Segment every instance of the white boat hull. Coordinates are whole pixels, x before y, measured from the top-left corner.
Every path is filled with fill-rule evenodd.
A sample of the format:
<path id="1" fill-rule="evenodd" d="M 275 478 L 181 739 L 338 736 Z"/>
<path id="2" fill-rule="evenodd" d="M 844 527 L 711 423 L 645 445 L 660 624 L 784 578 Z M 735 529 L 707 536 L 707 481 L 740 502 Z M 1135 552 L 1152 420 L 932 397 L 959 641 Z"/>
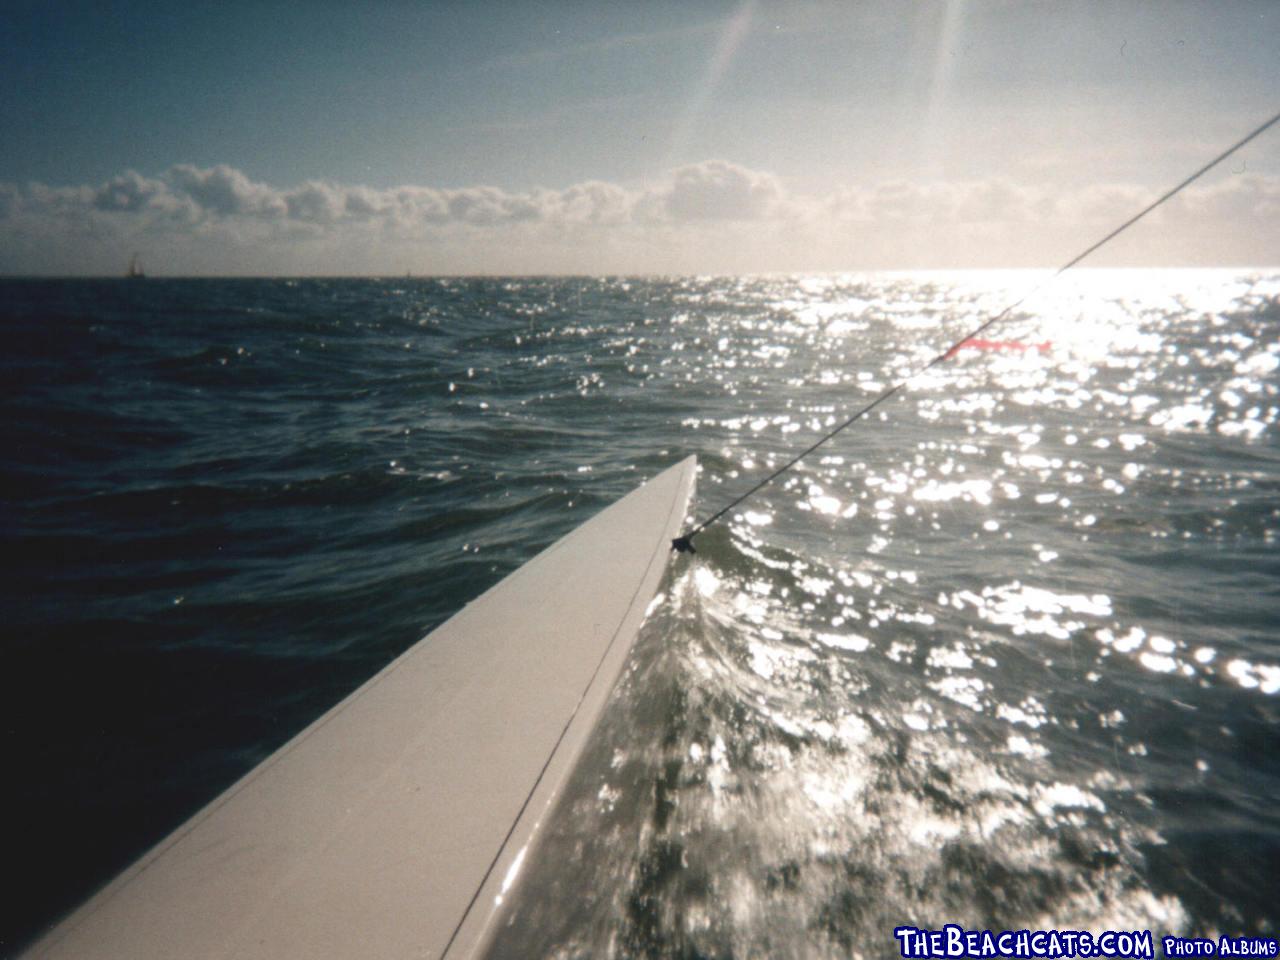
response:
<path id="1" fill-rule="evenodd" d="M 28 954 L 48 958 L 342 958 L 469 957 L 483 952 L 500 912 L 502 899 L 598 719 L 657 586 L 692 494 L 696 465 L 692 456 L 607 508 L 476 599 L 257 767 L 35 944 Z"/>

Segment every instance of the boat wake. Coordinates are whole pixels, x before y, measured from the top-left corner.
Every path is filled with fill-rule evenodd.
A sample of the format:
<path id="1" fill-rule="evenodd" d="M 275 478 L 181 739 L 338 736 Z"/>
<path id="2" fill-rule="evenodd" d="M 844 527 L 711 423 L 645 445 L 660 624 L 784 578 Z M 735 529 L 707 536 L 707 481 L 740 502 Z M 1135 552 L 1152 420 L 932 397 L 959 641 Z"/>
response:
<path id="1" fill-rule="evenodd" d="M 1188 922 L 1180 902 L 1150 886 L 1142 847 L 1161 840 L 1142 820 L 1139 786 L 1106 769 L 1058 769 L 1025 736 L 1010 749 L 1006 722 L 931 691 L 939 678 L 958 674 L 936 656 L 897 656 L 880 631 L 868 637 L 816 633 L 811 610 L 822 581 L 841 582 L 843 572 L 725 536 L 707 536 L 696 558 L 667 576 L 666 593 L 642 629 L 635 656 L 573 784 L 547 827 L 546 846 L 527 875 L 492 956 L 647 956 L 896 957 L 895 926 L 956 924 L 989 929 L 1054 928 L 1180 931 Z M 946 644 L 946 629 L 915 624 L 923 637 Z"/>

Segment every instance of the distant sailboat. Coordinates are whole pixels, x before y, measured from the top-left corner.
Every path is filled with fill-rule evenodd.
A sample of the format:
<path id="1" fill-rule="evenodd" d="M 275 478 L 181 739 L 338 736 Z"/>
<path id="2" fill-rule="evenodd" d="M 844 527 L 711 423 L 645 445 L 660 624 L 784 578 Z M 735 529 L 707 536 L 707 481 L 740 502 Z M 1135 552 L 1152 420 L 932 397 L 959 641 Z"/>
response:
<path id="1" fill-rule="evenodd" d="M 146 277 L 142 267 L 139 255 L 136 252 L 131 258 L 126 275 L 126 279 L 142 279 Z"/>

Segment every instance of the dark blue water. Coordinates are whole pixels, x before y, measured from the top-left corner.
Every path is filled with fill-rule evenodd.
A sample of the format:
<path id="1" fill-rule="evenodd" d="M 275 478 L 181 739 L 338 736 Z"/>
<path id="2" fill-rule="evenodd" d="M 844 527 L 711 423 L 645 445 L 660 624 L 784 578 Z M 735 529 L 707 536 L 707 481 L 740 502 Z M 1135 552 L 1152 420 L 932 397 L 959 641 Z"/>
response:
<path id="1" fill-rule="evenodd" d="M 1026 346 L 962 352 L 700 538 L 698 558 L 675 563 L 622 686 L 522 892 L 500 953 L 575 956 L 889 956 L 898 923 L 1274 934 L 1280 841 L 1280 699 L 1280 438 L 1280 277 L 1276 273 L 1085 271 L 1032 299 L 996 336 Z M 8 281 L 0 283 L 4 707 L 6 857 L 17 883 L 5 902 L 0 941 L 7 953 L 71 907 L 430 628 L 596 510 L 689 452 L 700 456 L 699 514 L 704 516 L 836 419 L 1029 288 L 1029 274 L 687 279 Z"/>

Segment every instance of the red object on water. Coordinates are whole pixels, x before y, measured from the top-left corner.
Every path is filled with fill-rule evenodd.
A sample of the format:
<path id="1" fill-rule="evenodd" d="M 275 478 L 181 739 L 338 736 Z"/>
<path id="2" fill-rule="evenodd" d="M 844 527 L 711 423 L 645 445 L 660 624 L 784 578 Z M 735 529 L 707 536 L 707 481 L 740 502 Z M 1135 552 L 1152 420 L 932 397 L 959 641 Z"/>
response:
<path id="1" fill-rule="evenodd" d="M 1050 340 L 1034 344 L 1029 344 L 1018 341 L 1009 341 L 978 339 L 967 339 L 953 347 L 944 355 L 944 359 L 949 359 L 955 356 L 959 351 L 967 348 L 986 351 L 1008 351 L 1021 352 L 1029 350 L 1036 350 L 1042 353 L 1047 353 L 1052 347 Z"/>

